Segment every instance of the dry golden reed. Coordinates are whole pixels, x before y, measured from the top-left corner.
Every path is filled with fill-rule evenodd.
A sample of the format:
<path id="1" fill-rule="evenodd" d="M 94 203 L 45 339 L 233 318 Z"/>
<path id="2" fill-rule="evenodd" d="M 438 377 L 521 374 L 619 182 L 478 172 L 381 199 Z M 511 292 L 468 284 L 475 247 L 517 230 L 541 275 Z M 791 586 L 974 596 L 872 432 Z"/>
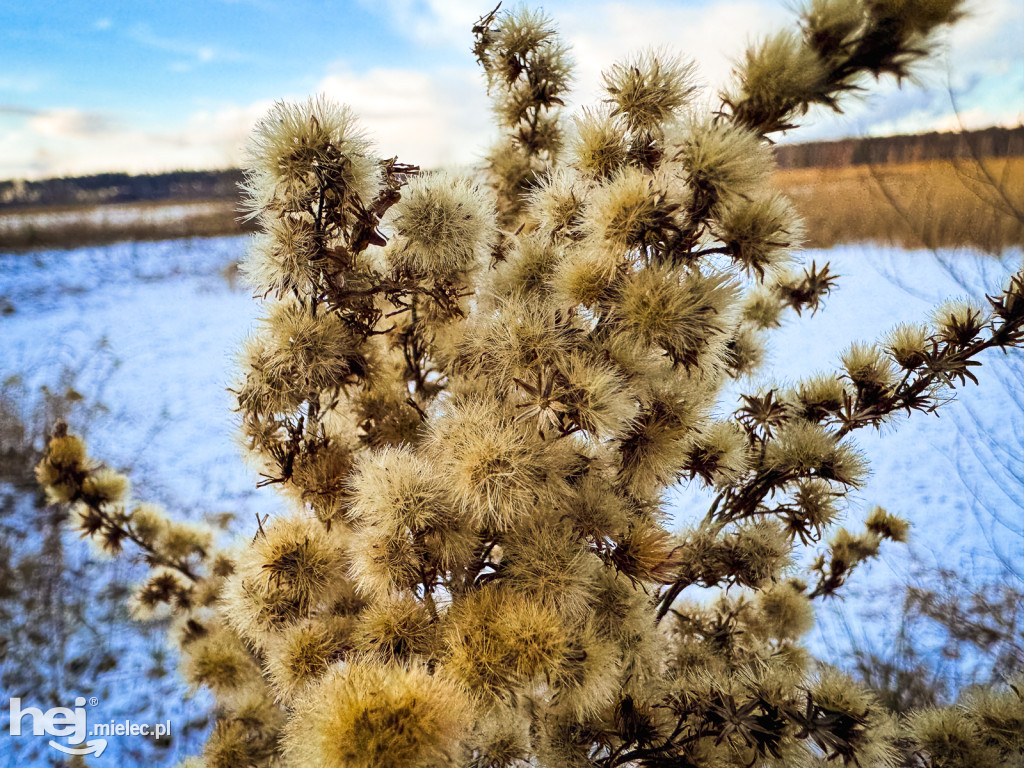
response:
<path id="1" fill-rule="evenodd" d="M 912 249 L 933 249 L 967 247 L 995 253 L 1024 245 L 1024 158 L 986 158 L 982 160 L 934 161 L 873 166 L 860 165 L 837 168 L 786 169 L 776 172 L 775 182 L 791 199 L 805 222 L 809 246 L 825 248 L 844 243 L 870 242 Z"/>

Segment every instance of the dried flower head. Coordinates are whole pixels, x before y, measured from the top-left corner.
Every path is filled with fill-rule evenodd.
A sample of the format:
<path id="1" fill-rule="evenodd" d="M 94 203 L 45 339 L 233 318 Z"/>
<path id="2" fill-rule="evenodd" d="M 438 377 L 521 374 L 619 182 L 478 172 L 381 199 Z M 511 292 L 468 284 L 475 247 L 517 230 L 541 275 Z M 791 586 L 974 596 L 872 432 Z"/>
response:
<path id="1" fill-rule="evenodd" d="M 337 198 L 351 197 L 367 206 L 373 201 L 381 187 L 381 165 L 372 152 L 372 146 L 358 126 L 351 110 L 320 97 L 297 103 L 278 102 L 256 126 L 249 152 L 249 170 L 245 188 L 250 209 L 256 214 L 272 208 L 294 213 L 305 211 L 315 204 L 321 187 L 328 187 Z"/>
<path id="2" fill-rule="evenodd" d="M 693 62 L 685 62 L 680 58 L 661 51 L 648 51 L 639 55 L 616 64 L 603 74 L 604 86 L 610 97 L 609 101 L 613 104 L 612 117 L 621 114 L 632 132 L 652 132 L 662 127 L 687 105 L 697 90 L 694 75 L 696 67 Z"/>
<path id="3" fill-rule="evenodd" d="M 454 273 L 469 270 L 489 257 L 495 234 L 493 206 L 483 192 L 467 179 L 452 177 L 445 171 L 421 175 L 414 179 L 402 193 L 402 198 L 391 210 L 390 221 L 396 234 L 386 252 L 389 263 L 408 267 L 429 276 L 448 277 Z"/>
<path id="4" fill-rule="evenodd" d="M 284 738 L 284 753 L 293 764 L 321 768 L 420 768 L 452 764 L 459 752 L 459 742 L 468 731 L 468 699 L 459 686 L 419 666 L 406 667 L 367 659 L 355 660 L 331 666 L 320 682 L 299 697 L 294 707 L 304 715 L 290 719 Z"/>

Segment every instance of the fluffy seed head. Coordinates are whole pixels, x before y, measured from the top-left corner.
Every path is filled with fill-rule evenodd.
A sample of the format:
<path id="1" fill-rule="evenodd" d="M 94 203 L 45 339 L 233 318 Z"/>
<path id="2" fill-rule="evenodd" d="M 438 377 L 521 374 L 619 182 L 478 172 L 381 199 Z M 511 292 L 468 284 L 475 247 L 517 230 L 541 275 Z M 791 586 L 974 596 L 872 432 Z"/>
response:
<path id="1" fill-rule="evenodd" d="M 359 616 L 353 639 L 356 649 L 372 654 L 386 662 L 406 662 L 413 656 L 427 656 L 433 650 L 436 632 L 425 606 L 409 594 L 394 596 L 387 596 L 370 604 Z"/>
<path id="2" fill-rule="evenodd" d="M 979 730 L 966 713 L 959 708 L 950 707 L 936 710 L 924 710 L 909 717 L 908 729 L 918 749 L 937 765 L 966 766 L 997 766 L 1002 763 L 994 746 L 985 743 Z"/>
<path id="3" fill-rule="evenodd" d="M 835 437 L 818 424 L 791 418 L 768 445 L 765 458 L 768 463 L 782 470 L 805 476 L 813 472 L 821 477 L 852 485 L 859 483 L 864 475 L 864 463 L 862 457 L 848 445 L 837 442 Z"/>
<path id="4" fill-rule="evenodd" d="M 235 632 L 221 624 L 216 624 L 201 637 L 188 645 L 187 652 L 182 657 L 182 669 L 185 679 L 195 687 L 205 686 L 220 694 L 235 690 L 259 680 L 260 671 L 252 655 Z"/>
<path id="5" fill-rule="evenodd" d="M 604 543 L 611 539 L 618 539 L 628 530 L 628 516 L 625 502 L 615 491 L 611 484 L 594 473 L 589 473 L 574 487 L 574 491 L 566 500 L 566 519 L 578 536 L 583 540 Z"/>
<path id="6" fill-rule="evenodd" d="M 107 504 L 123 501 L 129 492 L 130 484 L 126 476 L 108 467 L 102 467 L 92 471 L 82 480 L 81 491 L 83 497 L 94 503 Z"/>
<path id="7" fill-rule="evenodd" d="M 640 498 L 656 498 L 665 486 L 678 479 L 687 460 L 692 431 L 699 426 L 704 416 L 703 409 L 685 399 L 666 397 L 653 402 L 640 411 L 619 439 L 620 475 L 627 488 Z"/>
<path id="8" fill-rule="evenodd" d="M 564 259 L 565 248 L 553 238 L 536 235 L 518 237 L 511 251 L 491 272 L 491 279 L 487 288 L 490 299 L 497 305 L 514 295 L 548 294 L 549 289 L 548 281 L 554 267 Z"/>
<path id="9" fill-rule="evenodd" d="M 797 413 L 809 421 L 820 421 L 828 415 L 839 411 L 850 394 L 847 383 L 837 374 L 816 374 L 800 381 L 786 399 L 793 401 L 793 406 Z"/>
<path id="10" fill-rule="evenodd" d="M 837 503 L 838 495 L 829 482 L 813 478 L 799 481 L 793 494 L 793 500 L 799 511 L 799 518 L 793 522 L 808 526 L 817 536 L 827 526 L 833 522 L 838 514 Z"/>
<path id="11" fill-rule="evenodd" d="M 780 327 L 783 305 L 773 286 L 759 285 L 751 288 L 747 293 L 744 299 L 742 309 L 742 320 L 757 329 L 763 330 Z"/>
<path id="12" fill-rule="evenodd" d="M 783 527 L 774 521 L 763 520 L 752 523 L 740 525 L 737 530 L 726 538 L 726 560 L 728 571 L 739 584 L 755 588 L 761 587 L 770 581 L 789 561 L 792 545 Z"/>
<path id="13" fill-rule="evenodd" d="M 898 22 L 903 30 L 918 35 L 926 35 L 939 25 L 950 23 L 963 16 L 964 0 L 871 0 L 867 4 L 871 14 L 883 20 L 893 20 Z"/>
<path id="14" fill-rule="evenodd" d="M 617 326 L 644 346 L 661 346 L 674 362 L 695 366 L 710 343 L 717 338 L 723 348 L 733 324 L 732 308 L 737 294 L 736 283 L 725 273 L 704 275 L 698 272 L 684 272 L 667 267 L 650 267 L 633 273 L 623 282 L 618 299 L 615 316 Z"/>
<path id="15" fill-rule="evenodd" d="M 988 319 L 986 312 L 973 302 L 969 301 L 947 301 L 933 312 L 933 321 L 937 328 L 940 339 L 947 342 L 962 345 L 968 344 L 977 338 Z"/>
<path id="16" fill-rule="evenodd" d="M 500 389 L 513 388 L 515 379 L 531 379 L 546 365 L 558 365 L 567 345 L 567 336 L 564 324 L 556 324 L 554 308 L 540 296 L 526 296 L 515 294 L 500 302 L 493 312 L 479 319 L 468 329 L 462 344 L 461 357 L 465 364 L 487 376 Z"/>
<path id="17" fill-rule="evenodd" d="M 609 707 L 620 693 L 621 651 L 613 641 L 599 636 L 593 626 L 589 625 L 576 634 L 574 645 L 566 655 L 566 660 L 552 680 L 554 712 L 559 714 L 566 713 L 571 717 L 580 720 L 596 715 Z"/>
<path id="18" fill-rule="evenodd" d="M 375 525 L 383 528 L 399 526 L 414 530 L 429 528 L 436 520 L 449 512 L 452 502 L 444 480 L 428 462 L 407 447 L 381 449 L 361 456 L 350 482 L 352 491 L 351 512 L 353 519 L 363 525 Z"/>
<path id="19" fill-rule="evenodd" d="M 769 149 L 757 134 L 730 122 L 693 118 L 671 137 L 671 144 L 676 147 L 675 158 L 689 175 L 691 184 L 700 201 L 709 207 L 735 195 L 752 195 L 762 187 L 773 169 L 773 160 Z"/>
<path id="20" fill-rule="evenodd" d="M 614 65 L 603 75 L 605 88 L 613 105 L 612 115 L 622 115 L 632 132 L 653 132 L 672 119 L 690 100 L 697 89 L 694 76 L 695 64 L 659 51 L 648 51 L 640 55 Z"/>
<path id="21" fill-rule="evenodd" d="M 623 378 L 608 365 L 599 363 L 580 353 L 572 353 L 559 371 L 564 382 L 563 402 L 568 409 L 568 414 L 577 425 L 595 438 L 607 439 L 618 435 L 635 415 L 637 411 L 636 401 L 631 395 Z"/>
<path id="22" fill-rule="evenodd" d="M 741 429 L 732 421 L 715 421 L 703 428 L 690 449 L 685 470 L 695 477 L 701 477 L 706 483 L 723 486 L 735 480 L 747 470 L 750 464 L 748 453 L 747 438 Z"/>
<path id="23" fill-rule="evenodd" d="M 305 688 L 318 680 L 331 664 L 338 660 L 351 644 L 353 620 L 348 617 L 336 617 L 326 616 L 308 619 L 286 628 L 268 642 L 264 652 L 266 675 L 279 701 L 290 701 Z"/>
<path id="24" fill-rule="evenodd" d="M 748 49 L 743 60 L 736 69 L 738 84 L 734 93 L 726 98 L 735 106 L 740 120 L 756 130 L 771 132 L 791 127 L 790 122 L 796 115 L 806 112 L 807 106 L 827 92 L 825 68 L 819 55 L 798 36 L 790 32 L 781 32 Z"/>
<path id="25" fill-rule="evenodd" d="M 761 366 L 765 357 L 765 347 L 763 341 L 763 332 L 746 324 L 742 324 L 736 330 L 734 335 L 729 341 L 727 358 L 726 362 L 731 376 L 737 378 L 755 373 Z"/>
<path id="26" fill-rule="evenodd" d="M 555 607 L 563 616 L 576 617 L 583 615 L 593 598 L 591 587 L 596 560 L 568 526 L 558 525 L 542 516 L 537 515 L 518 523 L 503 541 L 502 571 L 508 574 L 510 588 L 522 593 L 530 599 Z"/>
<path id="27" fill-rule="evenodd" d="M 544 179 L 530 192 L 528 200 L 528 212 L 542 233 L 552 240 L 563 238 L 577 238 L 587 191 L 587 186 L 583 180 L 566 168 L 559 168 Z"/>
<path id="28" fill-rule="evenodd" d="M 499 696 L 519 684 L 527 682 L 542 674 L 555 672 L 563 662 L 568 648 L 566 626 L 554 608 L 496 585 L 488 585 L 453 605 L 448 615 L 445 639 L 448 651 L 444 667 L 469 689 Z"/>
<path id="29" fill-rule="evenodd" d="M 905 542 L 909 539 L 910 526 L 909 522 L 888 512 L 880 507 L 874 507 L 865 522 L 865 527 L 870 531 L 886 539 L 897 542 Z"/>
<path id="30" fill-rule="evenodd" d="M 367 364 L 359 342 L 349 327 L 335 314 L 322 312 L 314 316 L 308 308 L 295 301 L 281 301 L 272 304 L 259 332 L 247 341 L 242 355 L 241 366 L 244 379 L 237 389 L 240 409 L 260 413 L 275 413 L 289 410 L 300 404 L 306 397 L 353 383 L 365 376 Z"/>
<path id="31" fill-rule="evenodd" d="M 250 286 L 260 295 L 272 294 L 281 299 L 289 295 L 306 296 L 311 292 L 316 279 L 318 263 L 320 256 L 313 223 L 304 218 L 295 216 L 285 216 L 268 220 L 265 224 L 265 232 L 254 236 L 246 255 L 240 266 L 243 275 Z"/>
<path id="32" fill-rule="evenodd" d="M 254 733 L 247 723 L 237 717 L 218 721 L 214 727 L 204 747 L 202 765 L 206 768 L 235 768 L 241 765 L 256 765 L 271 757 L 275 751 L 276 734 Z"/>
<path id="33" fill-rule="evenodd" d="M 842 354 L 842 361 L 847 374 L 852 382 L 860 388 L 871 390 L 884 390 L 896 384 L 896 375 L 889 357 L 878 346 L 859 343 L 854 343 Z"/>
<path id="34" fill-rule="evenodd" d="M 431 422 L 428 439 L 431 451 L 449 479 L 454 494 L 468 514 L 481 524 L 502 530 L 535 505 L 538 492 L 553 469 L 541 441 L 529 430 L 513 423 L 492 405 L 478 402 L 468 402 L 450 407 Z"/>
<path id="35" fill-rule="evenodd" d="M 482 191 L 467 179 L 452 177 L 445 171 L 419 175 L 403 190 L 402 198 L 390 211 L 388 220 L 393 226 L 396 236 L 385 251 L 390 264 L 406 266 L 425 275 L 445 278 L 455 273 L 468 270 L 488 257 L 496 234 L 493 204 Z"/>
<path id="36" fill-rule="evenodd" d="M 921 324 L 901 324 L 890 332 L 886 340 L 886 348 L 900 367 L 906 370 L 914 369 L 923 363 L 926 358 L 928 331 L 927 327 Z"/>
<path id="37" fill-rule="evenodd" d="M 376 197 L 381 185 L 380 163 L 372 154 L 372 146 L 356 123 L 355 117 L 347 106 L 338 105 L 320 97 L 297 103 L 278 102 L 256 126 L 249 152 L 246 188 L 249 198 L 248 205 L 255 213 L 270 208 L 291 212 L 307 211 L 315 202 L 324 183 L 335 190 L 335 194 L 354 196 L 366 207 Z"/>
<path id="38" fill-rule="evenodd" d="M 258 646 L 262 645 L 268 634 L 306 616 L 312 608 L 328 599 L 344 580 L 346 558 L 338 535 L 328 534 L 320 522 L 308 517 L 296 515 L 274 519 L 238 557 L 235 573 L 230 577 L 225 589 L 226 612 L 242 635 Z"/>
<path id="39" fill-rule="evenodd" d="M 284 490 L 309 507 L 322 522 L 334 521 L 343 513 L 348 496 L 347 480 L 352 469 L 353 459 L 352 451 L 339 440 L 333 440 L 324 445 L 318 446 L 316 450 L 300 455 L 294 462 L 290 479 L 284 486 Z"/>
<path id="40" fill-rule="evenodd" d="M 580 306 L 592 308 L 603 298 L 607 298 L 613 277 L 622 263 L 614 251 L 603 249 L 573 249 L 555 265 L 550 281 L 553 299 L 558 307 L 568 309 Z"/>
<path id="41" fill-rule="evenodd" d="M 810 630 L 814 623 L 814 612 L 809 600 L 790 580 L 773 585 L 757 594 L 756 608 L 759 622 L 769 636 L 784 640 L 796 640 Z"/>
<path id="42" fill-rule="evenodd" d="M 331 667 L 322 680 L 297 699 L 294 709 L 299 714 L 290 720 L 284 738 L 284 751 L 291 764 L 320 768 L 425 768 L 452 764 L 458 756 L 460 741 L 468 730 L 468 699 L 457 685 L 419 666 L 406 667 L 365 659 L 355 659 Z"/>
<path id="43" fill-rule="evenodd" d="M 593 190 L 586 208 L 581 229 L 586 235 L 586 243 L 596 249 L 608 249 L 621 258 L 631 249 L 644 245 L 650 239 L 659 240 L 664 229 L 679 227 L 681 202 L 666 180 L 651 176 L 632 166 L 626 166 L 609 181 Z"/>
<path id="44" fill-rule="evenodd" d="M 569 144 L 570 161 L 581 174 L 589 178 L 600 179 L 611 178 L 624 164 L 627 157 L 628 147 L 623 124 L 609 113 L 584 109 L 582 113 L 574 118 L 575 133 Z"/>
<path id="45" fill-rule="evenodd" d="M 777 192 L 769 195 L 753 198 L 736 197 L 721 205 L 716 215 L 721 231 L 719 236 L 730 250 L 732 258 L 745 269 L 763 279 L 766 271 L 785 264 L 790 249 L 799 248 L 803 239 L 803 226 L 789 200 Z"/>

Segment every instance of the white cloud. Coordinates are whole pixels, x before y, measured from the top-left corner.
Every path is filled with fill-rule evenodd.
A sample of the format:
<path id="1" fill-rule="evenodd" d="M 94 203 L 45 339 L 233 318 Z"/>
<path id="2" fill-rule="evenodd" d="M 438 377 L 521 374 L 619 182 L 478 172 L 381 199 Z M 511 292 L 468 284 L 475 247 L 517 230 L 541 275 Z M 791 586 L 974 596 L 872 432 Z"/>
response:
<path id="1" fill-rule="evenodd" d="M 400 69 L 374 69 L 359 75 L 342 68 L 322 79 L 318 89 L 338 101 L 351 105 L 375 140 L 381 153 L 389 156 L 397 154 L 402 161 L 430 167 L 467 164 L 477 161 L 485 147 L 488 134 L 488 106 L 481 79 L 473 72 L 451 70 L 436 74 Z"/>
<path id="2" fill-rule="evenodd" d="M 63 138 L 79 136 L 93 136 L 105 134 L 113 128 L 108 119 L 101 115 L 73 109 L 56 109 L 37 113 L 30 118 L 28 122 L 29 129 L 39 135 L 54 138 Z"/>
<path id="3" fill-rule="evenodd" d="M 1002 115 L 993 115 L 991 111 L 981 108 L 975 108 L 962 111 L 956 114 L 952 114 L 929 122 L 927 130 L 944 131 L 974 130 L 992 126 L 993 124 L 1001 127 L 1010 128 L 1020 124 L 1022 115 L 1020 111 L 1007 113 Z"/>
<path id="4" fill-rule="evenodd" d="M 238 165 L 242 158 L 242 148 L 253 123 L 270 104 L 255 104 L 247 107 L 226 107 L 220 110 L 194 114 L 181 128 L 162 131 L 147 131 L 112 123 L 103 116 L 66 109 L 40 111 L 26 117 L 18 127 L 0 134 L 0 178 L 35 178 L 69 175 L 84 175 L 110 171 L 153 172 L 187 168 L 220 168 Z"/>
<path id="5" fill-rule="evenodd" d="M 230 104 L 193 113 L 182 126 L 161 131 L 146 131 L 112 123 L 100 116 L 69 109 L 10 114 L 21 119 L 21 126 L 0 136 L 0 178 L 81 175 L 116 170 L 140 173 L 186 168 L 218 168 L 240 165 L 244 160 L 244 148 L 253 124 L 271 108 L 271 99 L 242 105 Z M 350 104 L 382 154 L 427 167 L 467 165 L 477 162 L 486 146 L 488 131 L 488 112 L 483 87 L 477 74 L 457 71 L 434 74 L 402 69 L 375 69 L 358 74 L 338 65 L 319 82 L 317 90 L 336 100 Z M 306 94 L 291 94 L 288 98 L 302 98 Z"/>
<path id="6" fill-rule="evenodd" d="M 360 0 L 360 4 L 372 10 L 382 12 L 392 20 L 395 31 L 425 46 L 449 48 L 455 46 L 467 48 L 470 40 L 470 31 L 475 22 L 490 9 L 487 2 L 481 3 L 476 0 Z"/>

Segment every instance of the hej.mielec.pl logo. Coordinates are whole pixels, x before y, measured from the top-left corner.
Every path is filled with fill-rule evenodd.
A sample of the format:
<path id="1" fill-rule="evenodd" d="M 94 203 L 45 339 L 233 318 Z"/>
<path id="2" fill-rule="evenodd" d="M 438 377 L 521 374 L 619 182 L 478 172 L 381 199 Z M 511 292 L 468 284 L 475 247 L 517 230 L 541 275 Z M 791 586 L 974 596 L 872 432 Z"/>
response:
<path id="1" fill-rule="evenodd" d="M 68 739 L 68 744 L 63 744 L 50 739 L 48 745 L 66 754 L 100 756 L 107 747 L 106 739 L 88 737 L 105 736 L 154 736 L 157 741 L 170 736 L 170 721 L 153 725 L 134 723 L 130 721 L 101 723 L 89 728 L 87 718 L 85 697 L 77 697 L 74 708 L 58 707 L 43 711 L 36 707 L 22 707 L 21 698 L 10 698 L 9 707 L 11 736 L 23 736 L 23 726 L 30 720 L 32 736 L 48 736 Z M 94 707 L 98 700 L 91 698 L 88 703 Z"/>

